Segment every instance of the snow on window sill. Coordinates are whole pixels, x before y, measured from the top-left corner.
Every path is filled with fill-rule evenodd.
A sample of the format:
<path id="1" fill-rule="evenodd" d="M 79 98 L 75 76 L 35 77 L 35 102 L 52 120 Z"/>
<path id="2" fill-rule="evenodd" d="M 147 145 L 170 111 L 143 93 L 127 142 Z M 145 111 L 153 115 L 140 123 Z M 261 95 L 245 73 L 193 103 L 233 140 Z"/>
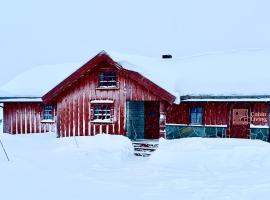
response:
<path id="1" fill-rule="evenodd" d="M 184 126 L 199 127 L 218 127 L 225 128 L 228 126 L 226 125 L 207 125 L 193 124 L 178 124 L 170 123 L 166 123 L 166 125 L 171 126 Z"/>
<path id="2" fill-rule="evenodd" d="M 94 123 L 113 123 L 113 121 L 109 119 L 106 120 L 96 119 L 89 122 Z"/>
<path id="3" fill-rule="evenodd" d="M 52 119 L 45 119 L 41 120 L 41 123 L 54 123 L 56 122 Z"/>
<path id="4" fill-rule="evenodd" d="M 117 90 L 120 88 L 117 86 L 100 86 L 95 89 L 99 90 Z"/>
<path id="5" fill-rule="evenodd" d="M 204 125 L 200 124 L 189 124 L 189 126 L 198 127 L 202 127 Z"/>
<path id="6" fill-rule="evenodd" d="M 97 104 L 111 104 L 115 101 L 111 100 L 91 100 L 90 103 Z"/>
<path id="7" fill-rule="evenodd" d="M 170 123 L 166 123 L 166 125 L 171 126 L 188 126 L 188 124 L 182 124 Z"/>
<path id="8" fill-rule="evenodd" d="M 250 128 L 269 128 L 269 126 L 267 125 L 258 125 L 250 124 Z"/>
<path id="9" fill-rule="evenodd" d="M 225 124 L 223 125 L 205 125 L 205 127 L 220 127 L 223 128 L 221 127 L 225 128 L 228 126 Z"/>

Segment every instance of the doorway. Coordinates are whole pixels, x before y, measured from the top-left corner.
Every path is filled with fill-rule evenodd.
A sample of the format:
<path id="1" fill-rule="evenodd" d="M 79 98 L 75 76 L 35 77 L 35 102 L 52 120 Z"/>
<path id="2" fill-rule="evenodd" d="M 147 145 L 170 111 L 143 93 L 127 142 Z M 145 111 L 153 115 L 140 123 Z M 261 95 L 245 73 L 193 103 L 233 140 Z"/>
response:
<path id="1" fill-rule="evenodd" d="M 249 104 L 245 103 L 240 103 L 242 104 L 234 104 L 231 106 L 230 113 L 230 125 L 229 136 L 232 138 L 249 138 L 250 136 L 250 111 L 249 107 L 250 108 Z"/>
<path id="2" fill-rule="evenodd" d="M 147 139 L 158 139 L 159 137 L 159 125 L 160 111 L 159 113 L 160 106 L 160 102 L 156 101 L 127 101 L 126 110 L 127 108 L 126 117 L 126 127 L 127 135 L 130 139 L 134 140 Z"/>

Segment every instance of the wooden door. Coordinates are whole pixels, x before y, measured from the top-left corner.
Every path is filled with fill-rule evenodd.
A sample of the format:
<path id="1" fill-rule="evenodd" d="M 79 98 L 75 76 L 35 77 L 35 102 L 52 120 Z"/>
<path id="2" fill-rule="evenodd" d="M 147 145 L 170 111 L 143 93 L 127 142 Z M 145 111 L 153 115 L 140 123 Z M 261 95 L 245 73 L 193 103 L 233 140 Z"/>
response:
<path id="1" fill-rule="evenodd" d="M 128 101 L 127 104 L 126 121 L 126 125 L 127 135 L 130 139 L 134 140 L 139 139 L 144 139 L 144 126 L 145 128 L 144 121 L 144 102 L 142 101 Z"/>
<path id="2" fill-rule="evenodd" d="M 144 104 L 144 109 L 145 109 L 144 113 L 145 117 L 145 132 L 144 130 L 145 135 L 144 139 L 158 139 L 159 137 L 159 127 L 160 109 L 160 102 L 156 101 L 146 101 Z"/>
<path id="3" fill-rule="evenodd" d="M 249 138 L 250 136 L 250 105 L 247 103 L 236 103 L 238 104 L 233 104 L 230 109 L 230 122 L 229 137 L 234 138 Z"/>

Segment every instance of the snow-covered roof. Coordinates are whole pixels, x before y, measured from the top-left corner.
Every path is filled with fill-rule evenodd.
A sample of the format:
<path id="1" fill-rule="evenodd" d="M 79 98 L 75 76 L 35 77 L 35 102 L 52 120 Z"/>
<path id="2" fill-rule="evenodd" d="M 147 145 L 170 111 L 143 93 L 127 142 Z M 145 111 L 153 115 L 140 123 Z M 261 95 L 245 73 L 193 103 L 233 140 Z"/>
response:
<path id="1" fill-rule="evenodd" d="M 1 103 L 12 102 L 42 102 L 42 99 L 39 97 L 2 97 L 4 98 L 0 97 L 0 101 Z"/>
<path id="2" fill-rule="evenodd" d="M 266 50 L 249 50 L 251 51 L 232 52 L 228 53 L 210 54 L 198 56 L 178 58 L 174 54 L 172 59 L 153 58 L 133 55 L 128 55 L 111 52 L 106 53 L 123 67 L 140 73 L 158 85 L 177 97 L 188 95 L 232 96 L 237 95 L 270 95 L 270 51 Z M 14 96 L 32 96 L 41 97 L 77 69 L 82 66 L 83 62 L 77 64 L 41 66 L 30 70 L 18 76 L 0 88 L 1 90 Z"/>
<path id="3" fill-rule="evenodd" d="M 237 102 L 235 101 L 240 102 L 270 102 L 270 98 L 225 98 L 219 97 L 221 98 L 194 98 L 183 100 L 180 101 L 183 102 Z"/>
<path id="4" fill-rule="evenodd" d="M 80 67 L 84 63 L 78 63 L 76 64 L 69 64 L 47 65 L 41 66 L 33 68 L 24 72 L 24 73 L 20 74 L 2 86 L 0 88 L 0 97 L 37 97 L 41 98 L 42 96 L 67 77 Z"/>
<path id="5" fill-rule="evenodd" d="M 270 94 L 270 80 L 269 76 L 270 72 L 270 51 L 262 50 L 249 50 L 251 51 L 234 52 L 226 53 L 212 54 L 181 58 L 174 58 L 174 54 L 172 59 L 152 58 L 136 56 L 125 56 L 115 53 L 109 53 L 113 59 L 116 59 L 123 67 L 137 71 L 145 76 L 177 97 L 187 95 L 202 95 L 225 96 L 250 95 L 265 95 Z"/>

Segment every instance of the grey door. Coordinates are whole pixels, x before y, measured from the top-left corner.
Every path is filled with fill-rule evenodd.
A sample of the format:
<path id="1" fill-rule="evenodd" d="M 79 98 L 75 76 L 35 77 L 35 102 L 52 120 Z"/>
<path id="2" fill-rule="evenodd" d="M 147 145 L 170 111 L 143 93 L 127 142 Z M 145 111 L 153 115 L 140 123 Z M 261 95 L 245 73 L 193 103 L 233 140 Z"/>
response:
<path id="1" fill-rule="evenodd" d="M 128 101 L 127 104 L 126 108 L 127 110 L 126 115 L 127 113 L 126 120 L 127 120 L 126 123 L 127 136 L 131 139 L 135 140 L 138 139 L 144 139 L 144 131 L 145 127 L 144 116 L 144 102 L 142 101 Z"/>

